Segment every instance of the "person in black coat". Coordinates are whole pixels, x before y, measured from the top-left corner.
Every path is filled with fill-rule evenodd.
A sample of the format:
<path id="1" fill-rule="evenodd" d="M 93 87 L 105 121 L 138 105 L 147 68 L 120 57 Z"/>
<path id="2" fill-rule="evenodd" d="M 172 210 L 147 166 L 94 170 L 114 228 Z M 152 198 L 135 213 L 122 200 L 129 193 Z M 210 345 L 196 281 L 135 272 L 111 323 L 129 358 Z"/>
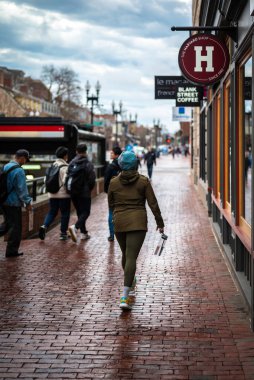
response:
<path id="1" fill-rule="evenodd" d="M 148 152 L 145 154 L 144 159 L 144 163 L 148 164 L 147 165 L 147 170 L 150 181 L 151 180 L 153 169 L 153 165 L 156 165 L 156 155 L 154 150 L 150 148 L 149 148 Z"/>
<path id="2" fill-rule="evenodd" d="M 106 169 L 104 177 L 104 191 L 108 194 L 108 190 L 111 179 L 116 176 L 120 173 L 121 169 L 118 163 L 118 157 L 121 155 L 122 151 L 120 147 L 114 147 L 111 152 L 110 158 L 113 160 L 108 166 Z M 114 232 L 113 217 L 113 213 L 111 209 L 109 208 L 108 220 L 109 230 L 110 236 L 109 234 L 108 241 L 113 242 L 114 240 Z"/>
<path id="3" fill-rule="evenodd" d="M 77 233 L 80 229 L 81 236 L 81 240 L 87 240 L 91 238 L 86 228 L 86 222 L 90 214 L 91 208 L 91 192 L 95 185 L 96 181 L 96 176 L 93 164 L 88 160 L 87 153 L 87 146 L 83 143 L 79 143 L 76 149 L 77 156 L 70 162 L 67 173 L 66 182 L 66 188 L 67 192 L 71 195 L 71 199 L 76 211 L 78 219 L 77 222 L 69 227 L 68 230 L 73 241 L 77 243 Z"/>

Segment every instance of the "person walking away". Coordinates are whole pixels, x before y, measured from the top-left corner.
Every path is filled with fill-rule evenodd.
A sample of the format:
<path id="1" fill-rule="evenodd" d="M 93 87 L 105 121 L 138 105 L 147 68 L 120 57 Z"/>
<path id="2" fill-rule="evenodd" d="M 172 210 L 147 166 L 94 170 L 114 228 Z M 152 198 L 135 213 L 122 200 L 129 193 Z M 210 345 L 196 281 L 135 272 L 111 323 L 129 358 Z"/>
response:
<path id="1" fill-rule="evenodd" d="M 116 238 L 120 246 L 122 253 L 122 266 L 124 273 L 124 282 L 123 293 L 120 302 L 120 308 L 125 309 L 131 309 L 129 294 L 131 290 L 135 287 L 135 282 L 136 262 L 147 232 L 147 214 L 145 205 L 147 201 L 154 215 L 159 233 L 164 233 L 164 224 L 155 194 L 148 178 L 142 175 L 137 172 L 137 160 L 134 152 L 123 152 L 119 158 L 118 161 L 122 171 L 119 175 L 111 180 L 108 192 L 108 199 L 109 207 L 113 210 L 113 214 L 115 233 Z"/>
<path id="2" fill-rule="evenodd" d="M 86 240 L 91 238 L 86 228 L 86 222 L 90 214 L 91 208 L 91 192 L 95 185 L 96 177 L 93 164 L 88 160 L 87 155 L 87 148 L 86 144 L 82 143 L 77 146 L 76 151 L 77 155 L 70 163 L 68 169 L 66 180 L 66 187 L 67 191 L 70 195 L 78 217 L 77 222 L 69 227 L 69 232 L 73 241 L 77 243 L 77 233 L 79 229 L 81 233 L 81 240 Z"/>
<path id="3" fill-rule="evenodd" d="M 29 162 L 29 152 L 24 149 L 18 149 L 15 154 L 15 159 L 6 164 L 3 169 L 7 173 L 7 186 L 8 196 L 2 206 L 6 224 L 6 228 L 8 233 L 8 237 L 6 249 L 6 257 L 13 257 L 22 256 L 24 252 L 19 252 L 22 235 L 22 207 L 25 206 L 27 211 L 32 211 L 32 199 L 28 192 L 25 173 L 22 167 L 25 163 Z"/>
<path id="4" fill-rule="evenodd" d="M 147 165 L 147 170 L 149 179 L 151 180 L 152 176 L 153 168 L 154 163 L 156 166 L 156 155 L 154 151 L 154 150 L 149 147 L 149 149 L 147 153 L 145 154 L 144 159 L 144 163 L 148 164 Z"/>
<path id="5" fill-rule="evenodd" d="M 142 168 L 141 160 L 138 154 L 136 154 L 137 162 L 137 169 L 138 171 L 140 167 L 141 170 Z"/>
<path id="6" fill-rule="evenodd" d="M 120 147 L 114 147 L 110 153 L 110 157 L 113 161 L 107 166 L 104 177 L 104 192 L 108 193 L 108 190 L 111 179 L 116 176 L 120 173 L 121 169 L 118 163 L 118 157 L 121 155 L 122 151 Z M 113 217 L 113 213 L 112 209 L 109 208 L 108 214 L 108 218 L 109 234 L 108 241 L 113 242 L 114 240 L 114 232 Z"/>
<path id="7" fill-rule="evenodd" d="M 65 182 L 68 166 L 67 162 L 68 160 L 68 148 L 61 146 L 57 148 L 55 153 L 56 157 L 56 160 L 51 167 L 48 174 L 48 184 L 47 183 L 47 174 L 46 177 L 46 190 L 48 185 L 49 208 L 49 211 L 44 220 L 43 225 L 39 229 L 39 238 L 44 241 L 46 234 L 47 230 L 54 220 L 57 215 L 59 210 L 61 214 L 60 235 L 60 240 L 66 241 L 68 238 L 67 232 L 69 223 L 70 214 L 71 200 L 70 195 L 66 191 L 65 186 Z"/>

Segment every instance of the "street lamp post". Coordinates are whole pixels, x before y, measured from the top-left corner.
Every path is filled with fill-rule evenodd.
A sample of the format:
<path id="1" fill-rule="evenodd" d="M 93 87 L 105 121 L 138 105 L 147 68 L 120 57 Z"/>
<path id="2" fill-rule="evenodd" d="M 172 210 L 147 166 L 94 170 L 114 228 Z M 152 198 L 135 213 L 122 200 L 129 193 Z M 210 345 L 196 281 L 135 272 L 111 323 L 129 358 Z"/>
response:
<path id="1" fill-rule="evenodd" d="M 118 142 L 118 115 L 121 115 L 122 111 L 122 101 L 119 102 L 119 109 L 117 109 L 115 108 L 115 104 L 113 100 L 112 102 L 112 112 L 115 117 L 116 130 L 115 131 L 115 141 L 114 145 L 115 147 L 119 145 Z"/>
<path id="2" fill-rule="evenodd" d="M 158 145 L 158 133 L 160 129 L 160 119 L 157 120 L 157 124 L 154 118 L 154 120 L 153 120 L 155 135 L 155 146 L 157 151 Z"/>
<path id="3" fill-rule="evenodd" d="M 132 119 L 132 114 L 129 114 L 129 123 L 132 124 L 136 124 L 137 122 L 137 116 L 138 118 L 137 112 L 134 117 L 134 119 Z"/>
<path id="4" fill-rule="evenodd" d="M 133 137 L 134 142 L 135 141 L 134 139 L 135 133 L 135 129 L 137 122 L 137 117 L 138 117 L 137 113 L 135 114 L 134 119 L 132 119 L 132 115 L 130 112 L 129 117 L 130 133 Z"/>
<path id="5" fill-rule="evenodd" d="M 93 124 L 94 114 L 93 112 L 95 102 L 98 106 L 99 100 L 99 94 L 101 87 L 101 86 L 98 80 L 95 86 L 96 93 L 96 97 L 93 93 L 90 97 L 89 94 L 91 87 L 89 81 L 87 81 L 86 86 L 86 97 L 87 105 L 90 101 L 91 103 L 91 109 L 90 107 L 91 113 L 91 125 L 93 129 Z"/>

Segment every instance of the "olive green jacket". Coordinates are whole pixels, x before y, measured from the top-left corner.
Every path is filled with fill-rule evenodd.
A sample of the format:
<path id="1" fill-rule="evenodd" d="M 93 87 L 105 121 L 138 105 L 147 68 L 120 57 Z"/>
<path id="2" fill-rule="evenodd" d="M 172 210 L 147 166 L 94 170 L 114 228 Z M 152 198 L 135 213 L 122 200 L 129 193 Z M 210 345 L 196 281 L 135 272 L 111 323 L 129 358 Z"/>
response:
<path id="1" fill-rule="evenodd" d="M 113 211 L 113 219 L 115 232 L 123 232 L 141 230 L 147 231 L 147 214 L 145 205 L 147 201 L 154 215 L 158 227 L 163 228 L 164 224 L 155 194 L 148 178 L 140 174 L 134 170 L 127 171 L 123 171 L 115 178 L 111 179 L 108 192 L 108 200 L 109 206 Z"/>

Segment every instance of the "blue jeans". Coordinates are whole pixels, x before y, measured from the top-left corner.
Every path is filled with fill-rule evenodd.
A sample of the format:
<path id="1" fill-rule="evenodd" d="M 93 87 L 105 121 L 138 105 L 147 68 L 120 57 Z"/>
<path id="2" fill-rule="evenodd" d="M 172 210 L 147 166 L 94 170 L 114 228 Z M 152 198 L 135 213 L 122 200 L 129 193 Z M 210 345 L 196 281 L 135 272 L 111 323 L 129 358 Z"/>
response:
<path id="1" fill-rule="evenodd" d="M 153 165 L 147 165 L 147 169 L 149 178 L 151 179 L 153 170 Z"/>
<path id="2" fill-rule="evenodd" d="M 47 227 L 51 226 L 50 225 L 54 220 L 57 215 L 59 210 L 60 210 L 61 214 L 61 227 L 60 229 L 62 234 L 66 234 L 67 232 L 69 221 L 70 215 L 70 211 L 71 199 L 69 198 L 50 198 L 49 201 L 50 209 L 44 220 L 44 225 Z"/>
<path id="3" fill-rule="evenodd" d="M 108 223 L 109 227 L 110 237 L 112 237 L 113 239 L 114 235 L 114 231 L 113 216 L 113 210 L 109 208 L 108 219 Z"/>

